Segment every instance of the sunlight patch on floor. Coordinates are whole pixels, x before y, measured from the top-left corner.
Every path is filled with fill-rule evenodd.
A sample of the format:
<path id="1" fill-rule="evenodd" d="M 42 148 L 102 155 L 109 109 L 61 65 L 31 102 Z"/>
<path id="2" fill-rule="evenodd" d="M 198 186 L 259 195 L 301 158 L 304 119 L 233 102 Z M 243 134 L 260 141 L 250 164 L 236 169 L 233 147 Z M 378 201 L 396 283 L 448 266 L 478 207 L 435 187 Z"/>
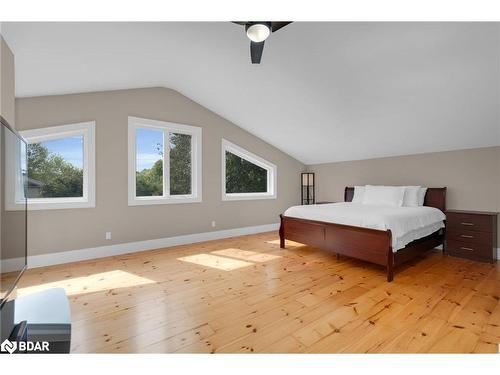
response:
<path id="1" fill-rule="evenodd" d="M 230 257 L 252 262 L 264 262 L 282 258 L 281 256 L 251 251 L 244 250 L 233 248 L 229 248 L 221 250 L 213 251 L 210 253 L 214 254 Z"/>
<path id="2" fill-rule="evenodd" d="M 210 254 L 202 253 L 194 255 L 178 258 L 177 259 L 181 261 L 197 264 L 203 266 L 209 267 L 222 270 L 229 271 L 253 265 L 253 263 L 248 262 L 236 259 L 227 258 Z"/>
<path id="3" fill-rule="evenodd" d="M 304 244 L 288 240 L 285 240 L 285 246 L 288 247 L 294 247 L 305 246 Z M 276 245 L 280 245 L 280 241 L 281 240 L 278 239 L 274 240 L 266 241 L 266 243 Z"/>
<path id="4" fill-rule="evenodd" d="M 81 294 L 97 292 L 113 289 L 123 288 L 151 284 L 155 283 L 155 281 L 121 270 L 112 270 L 114 271 L 103 272 L 81 277 L 69 278 L 52 282 L 44 283 L 17 289 L 18 297 L 51 288 L 64 288 L 68 296 L 76 294 Z"/>

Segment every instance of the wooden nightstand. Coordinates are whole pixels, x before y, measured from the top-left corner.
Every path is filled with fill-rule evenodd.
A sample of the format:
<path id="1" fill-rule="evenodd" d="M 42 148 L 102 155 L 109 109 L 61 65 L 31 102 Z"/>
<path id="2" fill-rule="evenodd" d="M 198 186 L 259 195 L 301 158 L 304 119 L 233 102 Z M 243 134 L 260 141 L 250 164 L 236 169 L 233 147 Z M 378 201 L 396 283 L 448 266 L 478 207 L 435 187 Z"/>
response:
<path id="1" fill-rule="evenodd" d="M 446 210 L 446 223 L 445 250 L 448 255 L 462 257 L 478 261 L 493 262 L 497 259 L 497 253 L 496 249 L 497 243 L 497 212 L 468 211 L 460 210 Z"/>

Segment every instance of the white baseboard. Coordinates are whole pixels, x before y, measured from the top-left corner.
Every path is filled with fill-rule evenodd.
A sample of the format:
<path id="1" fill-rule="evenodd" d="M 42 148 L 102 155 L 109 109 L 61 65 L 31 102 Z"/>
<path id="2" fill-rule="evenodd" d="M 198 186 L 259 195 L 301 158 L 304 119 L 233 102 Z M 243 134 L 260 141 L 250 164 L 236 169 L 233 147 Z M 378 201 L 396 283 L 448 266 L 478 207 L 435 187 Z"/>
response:
<path id="1" fill-rule="evenodd" d="M 193 234 L 142 241 L 133 242 L 67 251 L 38 255 L 28 256 L 28 268 L 33 268 L 74 262 L 143 251 L 206 241 L 265 232 L 279 230 L 279 223 L 271 224 L 245 227 L 225 230 Z M 19 264 L 23 264 L 23 258 L 8 259 L 3 261 L 1 267 L 3 272 L 10 272 L 19 269 Z"/>

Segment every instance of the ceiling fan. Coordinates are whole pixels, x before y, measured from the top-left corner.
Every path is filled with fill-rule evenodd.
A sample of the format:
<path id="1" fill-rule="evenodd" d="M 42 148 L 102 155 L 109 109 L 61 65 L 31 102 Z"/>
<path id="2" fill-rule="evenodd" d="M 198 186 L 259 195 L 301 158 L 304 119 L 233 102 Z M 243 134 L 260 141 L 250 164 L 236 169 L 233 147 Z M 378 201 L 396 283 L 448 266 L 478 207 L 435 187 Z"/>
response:
<path id="1" fill-rule="evenodd" d="M 278 21 L 234 21 L 233 23 L 244 26 L 247 35 L 251 42 L 250 47 L 251 60 L 252 64 L 260 64 L 264 46 L 264 41 L 268 38 L 270 34 L 275 32 L 279 30 L 292 22 Z"/>

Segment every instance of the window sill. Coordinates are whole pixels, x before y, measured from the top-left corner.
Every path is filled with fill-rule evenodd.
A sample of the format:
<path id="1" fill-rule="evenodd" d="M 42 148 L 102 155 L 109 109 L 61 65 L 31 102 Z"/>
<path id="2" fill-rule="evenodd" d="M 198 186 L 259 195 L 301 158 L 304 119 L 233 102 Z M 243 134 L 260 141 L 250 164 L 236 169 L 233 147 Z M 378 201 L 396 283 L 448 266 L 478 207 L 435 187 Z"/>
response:
<path id="1" fill-rule="evenodd" d="M 222 200 L 225 201 L 231 201 L 252 200 L 258 200 L 271 199 L 275 199 L 277 198 L 275 194 L 262 193 L 262 194 L 257 193 L 255 194 L 247 193 L 249 194 L 225 194 L 222 196 Z"/>
<path id="2" fill-rule="evenodd" d="M 148 198 L 150 197 L 143 198 L 139 198 L 133 197 L 135 198 L 129 199 L 128 205 L 131 206 L 154 205 L 171 204 L 201 203 L 203 198 L 199 197 L 185 197 L 171 198 L 173 197 L 165 198 Z"/>
<path id="3" fill-rule="evenodd" d="M 91 208 L 95 208 L 95 202 L 84 199 L 79 199 L 58 198 L 45 201 L 36 200 L 32 201 L 28 200 L 27 207 L 28 211 L 47 210 L 70 209 Z M 25 210 L 24 203 L 16 203 L 14 204 L 7 204 L 6 209 L 8 211 L 16 211 Z"/>

